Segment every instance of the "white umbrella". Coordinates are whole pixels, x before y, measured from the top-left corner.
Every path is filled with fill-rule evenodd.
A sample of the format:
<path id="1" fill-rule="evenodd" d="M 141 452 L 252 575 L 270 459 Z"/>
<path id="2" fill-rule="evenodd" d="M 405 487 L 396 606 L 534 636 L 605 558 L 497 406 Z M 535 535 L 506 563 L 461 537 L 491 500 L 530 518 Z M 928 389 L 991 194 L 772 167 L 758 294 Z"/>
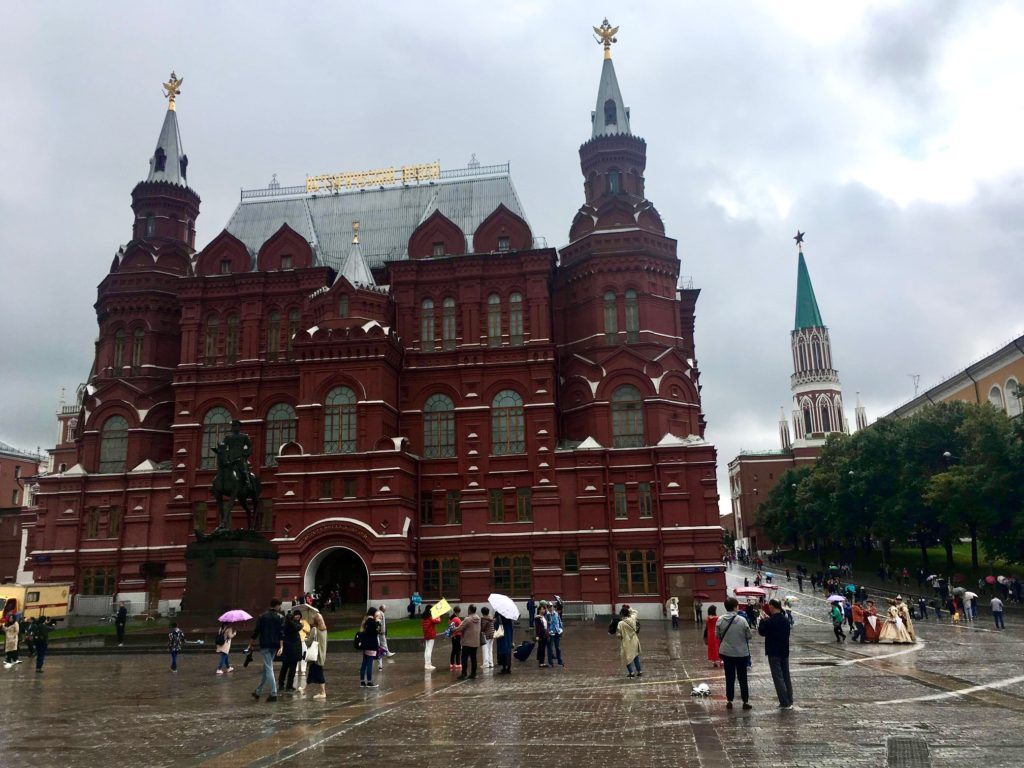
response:
<path id="1" fill-rule="evenodd" d="M 301 613 L 303 619 L 312 624 L 316 616 L 320 615 L 320 611 L 313 606 L 301 603 L 294 606 L 289 612 L 297 611 Z"/>
<path id="2" fill-rule="evenodd" d="M 841 602 L 845 602 L 845 597 L 840 595 L 834 594 L 827 598 L 828 602 L 835 603 Z"/>
<path id="3" fill-rule="evenodd" d="M 970 600 L 975 599 L 979 596 L 977 594 L 973 592 L 968 591 L 964 593 L 963 597 L 967 600 Z"/>
<path id="4" fill-rule="evenodd" d="M 504 617 L 514 621 L 520 617 L 520 612 L 514 601 L 509 597 L 505 595 L 497 593 L 491 593 L 488 598 L 488 602 L 498 614 L 499 613 Z"/>

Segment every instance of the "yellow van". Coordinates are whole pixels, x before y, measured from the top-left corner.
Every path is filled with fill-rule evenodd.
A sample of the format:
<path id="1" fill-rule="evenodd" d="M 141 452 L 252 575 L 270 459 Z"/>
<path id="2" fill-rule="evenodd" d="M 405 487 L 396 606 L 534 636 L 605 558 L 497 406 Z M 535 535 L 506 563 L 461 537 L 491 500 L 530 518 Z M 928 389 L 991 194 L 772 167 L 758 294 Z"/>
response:
<path id="1" fill-rule="evenodd" d="M 67 617 L 70 588 L 70 584 L 0 584 L 0 603 L 4 624 L 10 615 L 17 614 L 20 618 L 37 617 L 44 615 L 49 618 L 62 618 Z"/>

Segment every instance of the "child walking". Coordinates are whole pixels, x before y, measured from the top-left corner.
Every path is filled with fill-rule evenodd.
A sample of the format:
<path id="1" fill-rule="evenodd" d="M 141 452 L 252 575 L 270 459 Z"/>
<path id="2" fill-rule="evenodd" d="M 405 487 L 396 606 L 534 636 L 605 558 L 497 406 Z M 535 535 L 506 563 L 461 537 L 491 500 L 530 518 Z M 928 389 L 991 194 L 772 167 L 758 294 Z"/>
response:
<path id="1" fill-rule="evenodd" d="M 177 657 L 183 645 L 185 637 L 183 632 L 174 621 L 170 624 L 170 630 L 168 634 L 168 648 L 171 658 L 171 665 L 170 669 L 173 673 L 177 671 Z"/>
<path id="2" fill-rule="evenodd" d="M 451 639 L 450 671 L 461 671 L 462 667 L 461 652 L 461 636 L 459 629 L 462 621 L 459 615 L 461 612 L 461 606 L 456 606 L 453 610 L 453 614 L 449 621 L 448 627 L 445 634 Z"/>

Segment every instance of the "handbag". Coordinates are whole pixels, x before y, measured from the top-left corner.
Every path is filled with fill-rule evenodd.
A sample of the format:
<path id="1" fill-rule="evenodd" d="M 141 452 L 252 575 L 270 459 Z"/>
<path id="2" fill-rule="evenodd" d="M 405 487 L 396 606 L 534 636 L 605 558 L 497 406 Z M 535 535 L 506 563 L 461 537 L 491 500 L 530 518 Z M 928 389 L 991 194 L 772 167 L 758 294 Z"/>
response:
<path id="1" fill-rule="evenodd" d="M 493 639 L 497 640 L 498 639 L 502 639 L 505 635 L 504 628 L 503 624 L 499 624 L 499 625 L 493 634 Z"/>
<path id="2" fill-rule="evenodd" d="M 319 645 L 317 641 L 317 635 L 311 632 L 307 641 L 307 645 L 305 651 L 305 659 L 307 663 L 317 663 L 319 659 Z"/>

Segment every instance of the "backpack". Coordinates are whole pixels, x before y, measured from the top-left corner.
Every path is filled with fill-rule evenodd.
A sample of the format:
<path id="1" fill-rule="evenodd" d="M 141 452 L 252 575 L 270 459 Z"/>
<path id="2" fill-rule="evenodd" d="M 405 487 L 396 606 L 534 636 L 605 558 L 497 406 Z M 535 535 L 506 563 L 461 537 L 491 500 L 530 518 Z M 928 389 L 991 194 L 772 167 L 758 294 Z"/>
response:
<path id="1" fill-rule="evenodd" d="M 609 625 L 608 630 L 608 634 L 615 635 L 617 632 L 617 628 L 620 621 L 620 617 L 613 617 Z"/>
<path id="2" fill-rule="evenodd" d="M 215 644 L 218 646 L 223 646 L 227 640 L 224 627 L 222 627 L 219 633 L 215 639 Z"/>
<path id="3" fill-rule="evenodd" d="M 354 648 L 357 650 L 362 650 L 364 642 L 363 633 L 360 631 L 355 634 L 353 642 Z"/>

